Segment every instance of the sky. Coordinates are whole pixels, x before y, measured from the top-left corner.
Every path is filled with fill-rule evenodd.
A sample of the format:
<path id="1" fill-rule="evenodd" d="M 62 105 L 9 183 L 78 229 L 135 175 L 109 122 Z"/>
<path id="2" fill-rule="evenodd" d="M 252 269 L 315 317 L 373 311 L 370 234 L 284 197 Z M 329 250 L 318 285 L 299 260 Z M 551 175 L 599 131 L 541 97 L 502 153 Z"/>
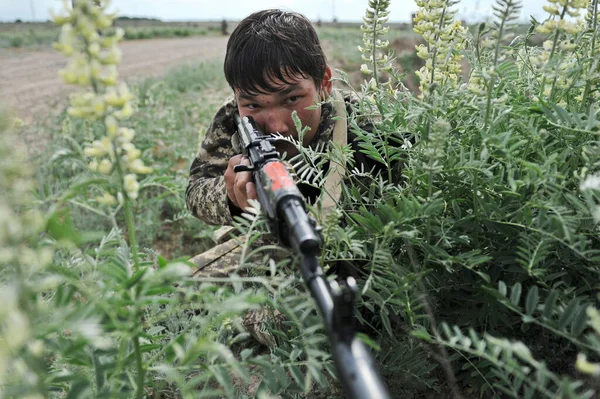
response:
<path id="1" fill-rule="evenodd" d="M 119 12 L 121 16 L 140 17 L 151 17 L 168 21 L 181 20 L 186 21 L 201 20 L 239 20 L 255 11 L 268 8 L 281 8 L 302 13 L 312 20 L 332 21 L 334 15 L 340 21 L 361 21 L 369 0 L 111 0 L 111 9 Z M 63 6 L 63 0 L 0 0 L 0 21 L 10 22 L 19 19 L 26 21 L 43 21 L 49 19 L 49 9 L 60 11 Z M 494 0 L 463 0 L 455 7 L 459 12 L 460 18 L 472 22 L 491 17 Z M 390 13 L 390 22 L 409 22 L 411 13 L 417 8 L 413 0 L 391 0 L 389 9 Z M 545 13 L 542 8 L 547 0 L 524 0 L 521 18 L 528 21 L 530 14 L 539 19 L 544 19 Z"/>

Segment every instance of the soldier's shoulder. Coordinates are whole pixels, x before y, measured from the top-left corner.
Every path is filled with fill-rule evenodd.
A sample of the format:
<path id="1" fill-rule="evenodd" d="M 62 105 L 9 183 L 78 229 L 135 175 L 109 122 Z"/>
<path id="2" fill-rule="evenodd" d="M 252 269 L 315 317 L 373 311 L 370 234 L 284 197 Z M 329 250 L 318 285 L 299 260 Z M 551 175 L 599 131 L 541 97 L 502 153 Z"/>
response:
<path id="1" fill-rule="evenodd" d="M 219 129 L 229 131 L 233 129 L 234 125 L 234 121 L 233 116 L 237 109 L 237 103 L 233 94 L 228 97 L 225 100 L 214 116 L 212 123 L 212 129 Z"/>
<path id="2" fill-rule="evenodd" d="M 341 95 L 347 105 L 350 104 L 357 104 L 360 100 L 360 99 L 356 93 L 356 92 L 348 90 L 339 90 L 338 88 L 338 91 Z"/>

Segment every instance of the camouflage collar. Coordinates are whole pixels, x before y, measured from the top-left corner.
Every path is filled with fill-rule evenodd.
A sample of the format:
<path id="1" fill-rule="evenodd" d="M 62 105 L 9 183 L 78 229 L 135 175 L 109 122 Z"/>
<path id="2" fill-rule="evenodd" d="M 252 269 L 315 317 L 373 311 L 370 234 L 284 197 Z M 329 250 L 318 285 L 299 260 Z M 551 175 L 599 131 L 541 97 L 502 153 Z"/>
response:
<path id="1" fill-rule="evenodd" d="M 309 145 L 310 149 L 315 149 L 331 140 L 332 134 L 335 124 L 333 118 L 334 117 L 333 104 L 331 100 L 331 95 L 329 99 L 322 103 L 321 108 L 321 118 L 320 123 L 315 136 Z"/>

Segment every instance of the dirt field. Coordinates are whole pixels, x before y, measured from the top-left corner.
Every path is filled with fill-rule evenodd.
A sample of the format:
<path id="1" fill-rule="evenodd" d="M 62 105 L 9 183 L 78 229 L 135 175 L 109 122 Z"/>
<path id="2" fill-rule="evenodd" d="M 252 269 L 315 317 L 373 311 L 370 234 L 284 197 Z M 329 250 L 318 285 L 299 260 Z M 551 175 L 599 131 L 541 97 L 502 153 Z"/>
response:
<path id="1" fill-rule="evenodd" d="M 30 120 L 37 115 L 43 115 L 58 104 L 64 104 L 67 94 L 75 89 L 63 83 L 57 72 L 66 66 L 66 58 L 56 50 L 52 49 L 34 51 L 23 49 L 21 50 L 0 50 L 0 102 L 12 109 L 23 119 Z M 172 67 L 183 63 L 224 58 L 227 37 L 202 36 L 179 39 L 159 39 L 143 41 L 127 41 L 122 43 L 123 61 L 119 68 L 120 74 L 123 78 L 160 75 Z"/>

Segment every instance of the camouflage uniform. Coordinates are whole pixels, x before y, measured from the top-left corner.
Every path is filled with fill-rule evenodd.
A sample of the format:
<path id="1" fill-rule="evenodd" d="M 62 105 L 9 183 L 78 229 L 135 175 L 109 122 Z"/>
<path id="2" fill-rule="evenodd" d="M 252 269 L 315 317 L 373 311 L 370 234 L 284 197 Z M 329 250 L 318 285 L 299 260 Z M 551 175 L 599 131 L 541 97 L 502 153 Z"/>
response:
<path id="1" fill-rule="evenodd" d="M 186 206 L 194 215 L 208 224 L 226 226 L 232 224 L 234 216 L 241 214 L 240 210 L 228 200 L 224 176 L 230 158 L 240 153 L 234 144 L 238 141 L 233 114 L 238 111 L 235 98 L 231 95 L 217 112 L 205 135 L 198 153 L 191 166 L 189 183 L 186 192 Z M 194 276 L 225 276 L 236 270 L 240 260 L 243 238 L 231 238 L 231 229 L 221 236 L 228 240 L 217 239 L 217 246 L 191 259 L 199 267 Z M 333 101 L 328 101 L 322 104 L 321 120 L 317 132 L 309 146 L 314 149 L 331 141 L 336 122 L 333 118 L 336 116 Z M 265 345 L 272 346 L 273 337 L 261 335 L 264 312 L 250 312 L 243 323 L 256 339 Z M 305 197 L 315 199 L 320 192 L 309 186 L 298 186 Z M 354 147 L 356 160 L 359 164 L 364 162 L 364 157 L 358 150 L 356 143 L 352 142 L 353 135 L 347 131 L 348 143 Z M 343 98 L 348 115 L 352 112 L 351 103 L 356 102 L 356 97 L 345 94 Z M 276 259 L 288 255 L 283 249 L 281 253 L 269 254 Z M 258 256 L 254 259 L 247 259 L 246 264 L 260 261 Z M 263 241 L 255 245 L 273 244 Z M 279 319 L 278 315 L 271 315 L 275 320 Z"/>

